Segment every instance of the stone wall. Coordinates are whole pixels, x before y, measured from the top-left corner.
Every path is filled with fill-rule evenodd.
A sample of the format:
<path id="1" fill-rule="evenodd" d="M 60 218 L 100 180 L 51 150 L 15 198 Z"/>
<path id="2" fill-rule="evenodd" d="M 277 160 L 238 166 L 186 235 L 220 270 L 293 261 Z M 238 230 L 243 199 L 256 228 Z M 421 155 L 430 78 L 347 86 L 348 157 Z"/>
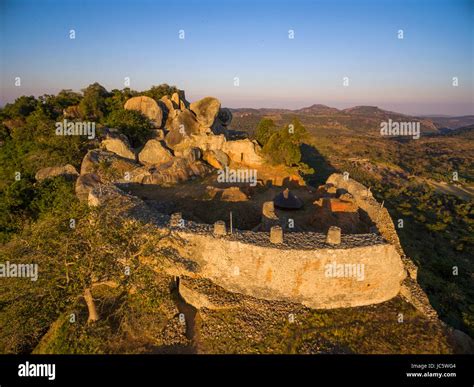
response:
<path id="1" fill-rule="evenodd" d="M 417 281 L 417 276 L 418 268 L 410 258 L 405 255 L 399 239 L 392 219 L 387 209 L 375 200 L 369 190 L 361 184 L 349 178 L 345 179 L 343 175 L 334 173 L 327 179 L 327 183 L 332 184 L 339 188 L 343 188 L 352 194 L 357 205 L 364 210 L 375 224 L 378 230 L 385 240 L 395 247 L 403 263 L 405 269 L 408 275 L 401 284 L 400 293 L 407 301 L 413 305 L 428 318 L 434 319 L 438 318 L 437 313 L 432 306 L 427 296 Z"/>
<path id="2" fill-rule="evenodd" d="M 406 257 L 401 245 L 392 219 L 387 209 L 384 207 L 374 199 L 370 191 L 366 187 L 350 178 L 345 179 L 343 175 L 334 173 L 328 178 L 326 183 L 335 185 L 338 188 L 342 188 L 351 193 L 357 206 L 364 210 L 375 224 L 377 229 L 384 238 L 395 247 L 397 251 L 400 255 L 408 272 L 415 281 L 417 277 L 417 268 L 410 259 Z"/>
<path id="3" fill-rule="evenodd" d="M 198 263 L 197 275 L 207 278 L 228 290 L 270 300 L 283 300 L 301 303 L 312 308 L 324 308 L 353 307 L 378 303 L 391 299 L 399 293 L 401 281 L 405 278 L 405 270 L 398 254 L 393 246 L 379 239 L 373 234 L 361 235 L 342 238 L 341 244 L 335 247 L 325 244 L 325 234 L 308 233 L 288 234 L 283 237 L 288 241 L 282 246 L 269 243 L 269 233 L 252 233 L 252 238 L 248 239 L 243 235 L 233 235 L 228 237 L 214 236 L 204 233 L 175 230 L 178 235 L 186 241 L 185 246 L 179 253 L 187 258 Z M 333 268 L 335 264 L 353 268 L 354 263 L 363 269 L 363 276 L 351 275 L 339 278 L 327 275 L 327 265 Z M 306 244 L 301 245 L 295 242 L 299 238 L 306 239 Z M 318 247 L 313 249 L 312 242 Z"/>
<path id="4" fill-rule="evenodd" d="M 180 240 L 175 246 L 182 260 L 189 263 L 182 273 L 207 278 L 228 290 L 264 299 L 298 302 L 312 308 L 326 308 L 353 307 L 378 303 L 391 299 L 402 292 L 402 286 L 406 281 L 406 270 L 400 256 L 399 249 L 382 234 L 342 234 L 340 240 L 332 245 L 325 234 L 310 232 L 283 233 L 283 240 L 270 237 L 271 232 L 259 232 L 235 230 L 230 234 L 221 221 L 218 226 L 181 221 L 178 213 L 171 217 L 152 211 L 138 198 L 126 194 L 116 187 L 110 190 L 102 186 L 92 188 L 89 197 L 91 205 L 101 205 L 113 200 L 123 201 L 124 215 L 149 223 L 160 229 L 167 229 Z M 365 199 L 354 195 L 377 225 L 382 223 L 375 220 L 381 206 L 372 198 L 364 204 Z M 353 272 L 341 276 L 336 272 L 328 276 L 328 267 L 354 268 L 354 264 L 363 269 L 363 276 L 359 277 Z"/>

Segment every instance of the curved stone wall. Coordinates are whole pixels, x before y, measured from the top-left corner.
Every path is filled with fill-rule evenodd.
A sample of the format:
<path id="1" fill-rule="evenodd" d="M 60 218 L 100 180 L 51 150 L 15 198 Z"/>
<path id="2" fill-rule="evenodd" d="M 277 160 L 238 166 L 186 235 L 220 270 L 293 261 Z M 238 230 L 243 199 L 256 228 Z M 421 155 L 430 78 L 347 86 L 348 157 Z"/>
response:
<path id="1" fill-rule="evenodd" d="M 208 278 L 228 290 L 270 300 L 283 300 L 301 303 L 312 308 L 326 308 L 351 307 L 378 303 L 391 299 L 399 293 L 401 281 L 405 278 L 405 271 L 399 255 L 393 246 L 379 240 L 372 234 L 360 236 L 359 247 L 350 246 L 349 241 L 342 242 L 342 246 L 332 247 L 328 245 L 314 249 L 296 248 L 285 248 L 279 245 L 266 245 L 259 243 L 248 243 L 236 238 L 220 237 L 183 231 L 175 231 L 188 243 L 181 253 L 198 264 L 198 275 Z M 320 234 L 316 241 L 317 245 L 323 242 L 324 235 Z M 345 268 L 344 277 L 338 277 L 342 272 L 337 269 Z"/>
<path id="2" fill-rule="evenodd" d="M 343 234 L 336 244 L 331 244 L 325 234 L 310 232 L 283 233 L 283 240 L 270 238 L 270 233 L 235 230 L 230 235 L 221 221 L 214 234 L 214 226 L 185 221 L 177 214 L 171 217 L 154 212 L 139 198 L 126 194 L 115 186 L 103 186 L 90 189 L 88 202 L 92 205 L 106 204 L 108 200 L 115 198 L 123 204 L 124 214 L 148 223 L 153 223 L 155 227 L 169 229 L 185 243 L 177 243 L 177 248 L 182 258 L 193 263 L 192 274 L 207 278 L 228 290 L 264 299 L 297 302 L 312 308 L 327 308 L 352 307 L 379 303 L 395 297 L 401 291 L 401 284 L 407 274 L 397 248 L 378 234 Z"/>

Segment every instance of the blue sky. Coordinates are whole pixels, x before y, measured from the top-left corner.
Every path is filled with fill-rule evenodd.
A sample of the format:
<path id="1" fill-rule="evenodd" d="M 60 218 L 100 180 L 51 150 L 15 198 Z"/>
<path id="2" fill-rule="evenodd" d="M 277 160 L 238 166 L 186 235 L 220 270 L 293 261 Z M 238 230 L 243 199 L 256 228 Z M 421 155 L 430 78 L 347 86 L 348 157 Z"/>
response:
<path id="1" fill-rule="evenodd" d="M 357 105 L 376 105 L 387 109 L 416 114 L 474 114 L 473 54 L 474 0 L 418 0 L 304 1 L 300 0 L 248 1 L 200 1 L 97 0 L 93 1 L 65 0 L 24 1 L 0 0 L 1 105 L 21 95 L 53 93 L 66 88 L 79 90 L 96 81 L 108 89 L 124 87 L 124 77 L 130 77 L 132 90 L 144 90 L 155 84 L 168 83 L 184 89 L 190 101 L 208 95 L 217 96 L 226 107 L 279 107 L 296 108 L 320 103 L 341 108 Z M 452 77 L 459 77 L 459 87 L 452 87 Z M 16 76 L 21 76 L 21 87 L 13 86 Z M 399 29 L 404 30 L 404 40 L 396 38 Z M 69 39 L 70 29 L 75 29 L 76 39 Z M 343 77 L 349 77 L 349 87 L 343 87 Z M 185 30 L 185 40 L 179 39 L 179 30 Z M 287 38 L 289 29 L 294 30 L 294 39 Z M 239 87 L 234 86 L 234 77 L 239 77 Z"/>

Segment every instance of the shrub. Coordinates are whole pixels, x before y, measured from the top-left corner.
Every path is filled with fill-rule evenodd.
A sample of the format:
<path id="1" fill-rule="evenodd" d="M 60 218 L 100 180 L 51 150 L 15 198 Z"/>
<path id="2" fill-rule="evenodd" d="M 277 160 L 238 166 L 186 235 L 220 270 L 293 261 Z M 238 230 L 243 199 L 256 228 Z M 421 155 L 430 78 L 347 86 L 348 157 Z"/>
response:
<path id="1" fill-rule="evenodd" d="M 255 137 L 256 139 L 262 147 L 266 145 L 271 136 L 277 131 L 276 126 L 276 125 L 272 119 L 264 118 L 259 123 L 256 130 Z"/>
<path id="2" fill-rule="evenodd" d="M 149 137 L 150 131 L 153 127 L 149 119 L 139 112 L 134 110 L 127 110 L 123 109 L 112 112 L 109 116 L 106 123 L 108 126 L 119 129 L 123 134 L 127 136 L 132 146 L 135 147 L 142 145 Z"/>

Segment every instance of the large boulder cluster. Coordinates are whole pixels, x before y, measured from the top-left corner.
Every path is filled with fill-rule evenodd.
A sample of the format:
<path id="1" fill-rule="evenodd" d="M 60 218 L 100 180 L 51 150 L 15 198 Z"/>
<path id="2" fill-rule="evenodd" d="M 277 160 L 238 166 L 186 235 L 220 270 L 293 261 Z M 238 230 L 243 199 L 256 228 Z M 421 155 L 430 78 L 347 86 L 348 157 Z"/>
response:
<path id="1" fill-rule="evenodd" d="M 180 91 L 173 94 L 171 97 L 165 96 L 158 101 L 146 96 L 139 96 L 129 99 L 125 104 L 125 109 L 136 110 L 142 113 L 151 120 L 157 129 L 163 129 L 165 133 L 164 139 L 168 148 L 173 149 L 177 146 L 187 137 L 192 135 L 209 134 L 225 134 L 232 120 L 232 115 L 229 109 L 221 108 L 221 104 L 219 100 L 213 97 L 206 97 L 200 100 L 190 103 L 185 99 L 184 92 Z"/>
<path id="2" fill-rule="evenodd" d="M 170 97 L 164 96 L 157 102 L 148 97 L 134 97 L 126 102 L 125 108 L 138 110 L 148 117 L 162 117 L 161 125 L 154 125 L 161 131 L 162 136 L 151 139 L 145 145 L 137 154 L 137 160 L 145 166 L 156 165 L 172 165 L 168 163 L 176 156 L 197 162 L 202 159 L 209 165 L 218 169 L 226 168 L 230 162 L 241 163 L 250 166 L 255 166 L 263 164 L 263 159 L 260 155 L 259 145 L 255 142 L 248 139 L 243 139 L 232 141 L 227 140 L 229 130 L 228 127 L 232 120 L 232 112 L 226 108 L 222 108 L 219 100 L 213 97 L 206 97 L 200 100 L 190 103 L 185 99 L 184 92 L 180 91 Z M 157 108 L 162 112 L 156 115 Z M 125 156 L 126 150 L 119 155 Z M 110 146 L 106 146 L 107 150 L 111 150 Z M 126 143 L 123 148 L 128 148 Z M 116 144 L 116 149 L 121 148 Z"/>
<path id="3" fill-rule="evenodd" d="M 221 107 L 220 101 L 212 96 L 190 103 L 184 98 L 184 92 L 180 91 L 170 97 L 166 96 L 157 101 L 147 96 L 139 96 L 131 98 L 124 105 L 125 109 L 139 111 L 151 121 L 155 128 L 150 133 L 150 138 L 141 148 L 133 148 L 126 136 L 115 129 L 107 128 L 99 149 L 91 149 L 83 159 L 79 174 L 70 166 L 48 168 L 38 171 L 37 177 L 38 181 L 56 175 L 71 175 L 76 180 L 76 192 L 81 199 L 86 200 L 91 189 L 112 183 L 132 183 L 166 185 L 178 183 L 208 174 L 217 169 L 224 169 L 234 163 L 250 166 L 260 166 L 263 162 L 258 144 L 248 139 L 229 140 L 229 126 L 232 120 L 232 114 L 229 109 Z"/>

